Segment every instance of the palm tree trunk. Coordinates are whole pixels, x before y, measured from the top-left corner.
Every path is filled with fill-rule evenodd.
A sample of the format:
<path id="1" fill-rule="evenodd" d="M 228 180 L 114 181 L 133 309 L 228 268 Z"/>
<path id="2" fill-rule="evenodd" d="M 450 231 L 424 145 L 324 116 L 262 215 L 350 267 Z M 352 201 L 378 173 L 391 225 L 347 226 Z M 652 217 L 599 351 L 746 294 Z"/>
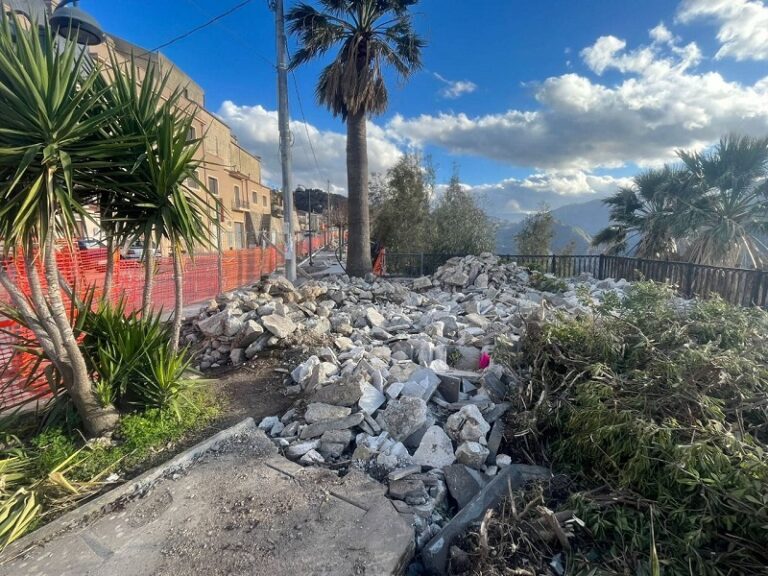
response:
<path id="1" fill-rule="evenodd" d="M 114 261 L 115 257 L 114 244 L 114 235 L 110 232 L 107 241 L 107 257 L 102 297 L 101 299 L 102 305 L 111 302 L 111 296 L 114 273 Z"/>
<path id="2" fill-rule="evenodd" d="M 49 301 L 51 314 L 61 337 L 62 344 L 66 354 L 66 360 L 59 358 L 60 370 L 64 384 L 82 420 L 86 433 L 90 436 L 100 436 L 114 428 L 118 420 L 118 415 L 112 406 L 101 406 L 93 391 L 91 380 L 86 363 L 73 332 L 62 297 L 55 256 L 54 231 L 54 223 L 51 219 L 44 247 L 43 263 L 47 284 Z"/>
<path id="3" fill-rule="evenodd" d="M 347 273 L 351 276 L 362 277 L 371 272 L 372 268 L 370 249 L 370 221 L 368 201 L 368 167 L 366 121 L 366 116 L 364 112 L 353 113 L 347 117 L 347 151 L 348 201 L 348 223 L 349 229 L 347 267 Z"/>
<path id="4" fill-rule="evenodd" d="M 175 289 L 175 295 L 174 318 L 172 329 L 171 350 L 174 355 L 178 352 L 182 321 L 183 307 L 183 268 L 181 262 L 182 257 L 180 248 L 177 244 L 173 250 L 173 262 Z"/>
<path id="5" fill-rule="evenodd" d="M 143 253 L 145 269 L 143 294 L 142 299 L 142 316 L 147 317 L 151 314 L 152 306 L 152 296 L 154 281 L 154 261 L 155 261 L 152 235 L 148 234 L 145 240 Z"/>

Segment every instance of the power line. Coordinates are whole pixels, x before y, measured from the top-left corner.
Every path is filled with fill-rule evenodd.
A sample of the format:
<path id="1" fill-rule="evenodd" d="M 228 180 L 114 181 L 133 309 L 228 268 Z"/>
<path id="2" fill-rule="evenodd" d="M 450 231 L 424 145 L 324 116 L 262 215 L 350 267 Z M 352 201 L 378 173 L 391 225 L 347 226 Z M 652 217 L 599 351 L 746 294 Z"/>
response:
<path id="1" fill-rule="evenodd" d="M 315 167 L 320 178 L 322 179 L 322 171 L 321 171 L 315 150 L 310 134 L 301 96 L 296 76 L 294 71 L 290 71 L 294 82 L 294 87 L 296 94 L 300 112 L 302 117 L 307 138 L 308 143 L 314 160 Z M 290 59 L 290 53 L 286 47 L 289 57 Z"/>
<path id="2" fill-rule="evenodd" d="M 252 0 L 244 0 L 226 11 L 216 16 L 186 32 L 152 49 L 146 52 L 156 52 L 186 38 L 207 27 L 213 24 L 235 12 L 254 1 Z"/>
<path id="3" fill-rule="evenodd" d="M 275 63 L 267 57 L 260 53 L 254 50 L 252 44 L 246 40 L 243 36 L 225 25 L 221 21 L 217 22 L 218 27 L 227 33 L 238 42 L 263 61 L 273 69 L 277 68 L 276 67 Z M 196 0 L 187 0 L 187 3 L 191 5 L 202 14 L 206 14 L 203 8 Z"/>

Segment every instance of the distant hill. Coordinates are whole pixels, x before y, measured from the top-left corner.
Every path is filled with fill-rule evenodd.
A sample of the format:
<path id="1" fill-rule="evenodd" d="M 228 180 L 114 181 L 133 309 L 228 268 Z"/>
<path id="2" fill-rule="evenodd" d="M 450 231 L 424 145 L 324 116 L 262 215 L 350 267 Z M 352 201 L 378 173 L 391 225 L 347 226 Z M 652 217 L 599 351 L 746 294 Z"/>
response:
<path id="1" fill-rule="evenodd" d="M 326 191 L 319 189 L 308 189 L 300 191 L 294 191 L 294 205 L 296 210 L 305 212 L 309 211 L 310 201 L 311 200 L 312 212 L 316 214 L 324 214 L 328 206 L 329 199 L 329 195 Z M 330 194 L 330 207 L 332 211 L 343 209 L 345 210 L 347 205 L 347 197 L 336 194 Z"/>
<path id="2" fill-rule="evenodd" d="M 609 208 L 603 203 L 602 199 L 597 199 L 582 203 L 569 204 L 552 210 L 552 214 L 555 219 L 567 226 L 580 228 L 590 236 L 594 236 L 608 225 L 610 221 Z"/>
<path id="3" fill-rule="evenodd" d="M 552 248 L 555 253 L 560 253 L 573 242 L 574 247 L 573 254 L 585 254 L 590 253 L 591 247 L 591 236 L 580 228 L 564 224 L 559 221 L 554 221 L 554 236 L 552 244 Z M 499 254 L 517 254 L 516 244 L 514 238 L 523 226 L 521 222 L 514 223 L 503 223 L 498 226 L 496 237 L 496 252 Z"/>

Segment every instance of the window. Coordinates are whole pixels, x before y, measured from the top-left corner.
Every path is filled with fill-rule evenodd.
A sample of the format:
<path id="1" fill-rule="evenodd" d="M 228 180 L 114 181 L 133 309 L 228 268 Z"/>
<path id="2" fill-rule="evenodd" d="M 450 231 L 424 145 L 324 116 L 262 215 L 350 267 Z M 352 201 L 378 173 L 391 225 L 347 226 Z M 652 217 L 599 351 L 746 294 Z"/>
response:
<path id="1" fill-rule="evenodd" d="M 254 205 L 257 205 L 258 203 L 258 193 L 255 191 L 253 191 L 252 194 L 252 201 Z"/>
<path id="2" fill-rule="evenodd" d="M 188 141 L 191 141 L 196 139 L 196 128 L 194 125 L 190 125 L 188 132 L 188 136 L 187 137 Z"/>
<path id="3" fill-rule="evenodd" d="M 218 181 L 216 178 L 212 177 L 208 177 L 208 189 L 211 194 L 218 197 L 219 193 L 218 185 Z"/>
<path id="4" fill-rule="evenodd" d="M 234 187 L 234 197 L 235 207 L 239 208 L 241 205 L 240 188 L 237 184 Z"/>
<path id="5" fill-rule="evenodd" d="M 199 188 L 199 172 L 200 171 L 196 170 L 194 171 L 195 177 L 191 177 L 187 178 L 187 187 L 193 190 L 198 190 Z"/>
<path id="6" fill-rule="evenodd" d="M 240 249 L 244 248 L 245 244 L 245 229 L 244 224 L 239 222 L 234 222 L 235 234 L 235 248 Z"/>
<path id="7" fill-rule="evenodd" d="M 268 205 L 268 203 L 267 196 L 265 195 L 262 197 L 263 207 L 267 207 Z"/>

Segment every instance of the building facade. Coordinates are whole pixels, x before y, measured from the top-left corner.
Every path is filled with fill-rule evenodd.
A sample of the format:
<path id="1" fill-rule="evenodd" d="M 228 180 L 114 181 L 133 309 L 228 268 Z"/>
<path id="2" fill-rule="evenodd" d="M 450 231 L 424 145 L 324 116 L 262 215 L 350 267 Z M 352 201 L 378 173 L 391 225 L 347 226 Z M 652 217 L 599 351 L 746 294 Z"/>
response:
<path id="1" fill-rule="evenodd" d="M 266 241 L 279 242 L 282 234 L 282 218 L 273 215 L 271 190 L 262 184 L 261 159 L 245 150 L 239 143 L 229 127 L 206 108 L 204 90 L 171 61 L 160 53 L 150 52 L 128 41 L 108 34 L 105 43 L 87 48 L 91 57 L 108 69 L 111 65 L 110 51 L 121 64 L 129 64 L 132 58 L 141 71 L 152 63 L 162 76 L 168 75 L 167 92 L 182 89 L 182 105 L 193 111 L 196 119 L 189 138 L 200 138 L 202 142 L 198 154 L 200 165 L 198 179 L 221 203 L 220 210 L 212 200 L 209 205 L 211 219 L 211 249 L 231 250 L 260 245 Z M 1 0 L 4 7 L 39 22 L 53 11 L 58 4 L 58 0 Z M 93 235 L 88 231 L 97 226 L 86 226 L 85 235 Z M 194 189 L 198 184 L 189 181 L 188 186 Z M 164 253 L 168 247 L 161 247 Z"/>

